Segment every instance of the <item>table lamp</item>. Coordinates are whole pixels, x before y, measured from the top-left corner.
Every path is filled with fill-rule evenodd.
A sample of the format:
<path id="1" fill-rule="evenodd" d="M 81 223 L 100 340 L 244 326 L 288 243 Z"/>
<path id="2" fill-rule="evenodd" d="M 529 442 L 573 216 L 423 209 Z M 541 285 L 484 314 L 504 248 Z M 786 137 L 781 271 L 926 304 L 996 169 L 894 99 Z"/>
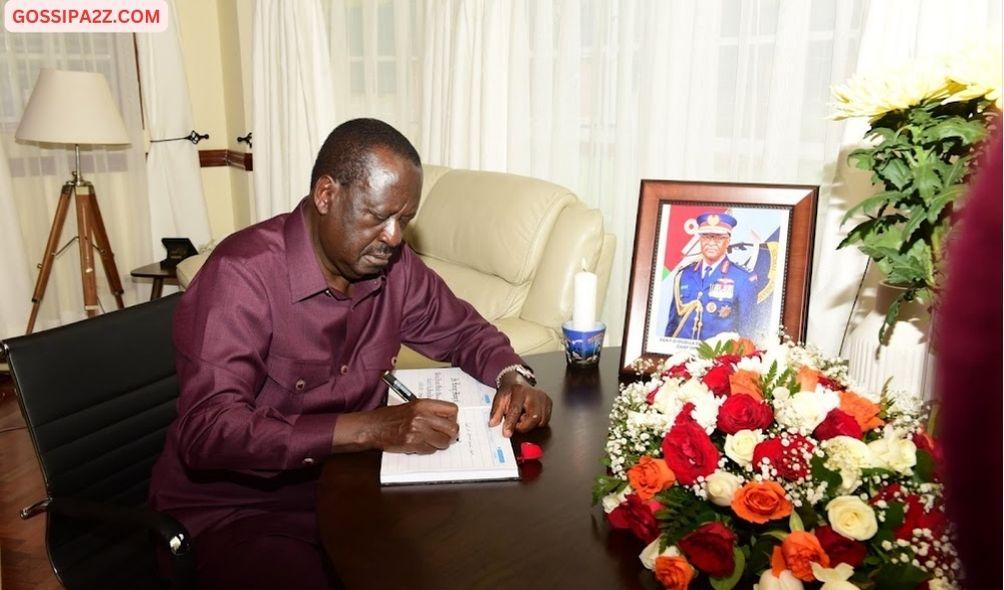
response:
<path id="1" fill-rule="evenodd" d="M 103 222 L 92 183 L 84 180 L 80 168 L 80 145 L 128 145 L 130 141 L 123 121 L 105 78 L 99 73 L 42 69 L 15 134 L 15 139 L 46 144 L 73 144 L 75 151 L 75 168 L 70 179 L 63 185 L 32 297 L 32 307 L 26 333 L 32 332 L 53 266 L 61 233 L 72 198 L 76 197 L 77 237 L 79 248 L 85 312 L 90 318 L 100 310 L 92 248 L 99 253 L 109 285 L 119 309 L 123 307 L 123 289 Z"/>

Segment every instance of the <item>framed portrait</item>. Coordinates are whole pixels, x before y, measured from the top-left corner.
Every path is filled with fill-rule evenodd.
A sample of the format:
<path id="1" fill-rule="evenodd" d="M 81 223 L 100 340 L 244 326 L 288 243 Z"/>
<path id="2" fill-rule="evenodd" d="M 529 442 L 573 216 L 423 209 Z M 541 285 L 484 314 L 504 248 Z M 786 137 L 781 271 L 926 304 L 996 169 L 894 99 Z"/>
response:
<path id="1" fill-rule="evenodd" d="M 640 360 L 658 361 L 679 351 L 696 347 L 699 342 L 722 333 L 735 333 L 759 343 L 774 339 L 782 332 L 799 341 L 804 337 L 807 314 L 811 264 L 818 191 L 817 186 L 751 184 L 642 180 L 638 208 L 631 276 L 622 349 L 621 373 L 634 373 L 633 362 Z"/>

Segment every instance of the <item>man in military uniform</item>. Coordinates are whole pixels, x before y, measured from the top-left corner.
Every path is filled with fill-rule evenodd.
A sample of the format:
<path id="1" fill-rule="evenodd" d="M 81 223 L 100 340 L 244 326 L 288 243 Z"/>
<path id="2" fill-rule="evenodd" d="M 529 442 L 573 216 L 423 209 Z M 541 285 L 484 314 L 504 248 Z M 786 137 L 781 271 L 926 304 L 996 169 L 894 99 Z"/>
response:
<path id="1" fill-rule="evenodd" d="M 742 334 L 756 303 L 756 276 L 730 261 L 727 256 L 732 231 L 737 223 L 735 218 L 726 214 L 705 213 L 697 217 L 701 256 L 699 260 L 688 264 L 676 273 L 673 283 L 673 294 L 665 336 L 670 337 L 703 340 L 724 332 L 736 332 Z"/>

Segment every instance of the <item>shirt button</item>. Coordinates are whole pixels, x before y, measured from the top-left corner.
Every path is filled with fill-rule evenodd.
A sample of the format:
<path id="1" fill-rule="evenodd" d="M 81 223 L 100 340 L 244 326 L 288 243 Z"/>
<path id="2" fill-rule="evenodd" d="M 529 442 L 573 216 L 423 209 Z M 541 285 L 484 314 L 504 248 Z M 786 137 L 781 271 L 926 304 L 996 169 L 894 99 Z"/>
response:
<path id="1" fill-rule="evenodd" d="M 340 369 L 340 373 L 343 375 L 347 374 L 347 373 L 349 369 L 347 365 L 343 365 Z"/>
<path id="2" fill-rule="evenodd" d="M 295 387 L 296 391 L 303 391 L 304 389 L 306 384 L 305 380 L 301 378 L 301 379 L 297 380 L 295 384 Z"/>
<path id="3" fill-rule="evenodd" d="M 310 466 L 314 464 L 315 462 L 313 458 L 308 457 L 304 459 L 303 459 L 302 463 L 306 466 Z"/>
<path id="4" fill-rule="evenodd" d="M 396 356 L 393 356 L 391 360 L 391 362 L 392 366 L 396 366 L 397 358 Z"/>

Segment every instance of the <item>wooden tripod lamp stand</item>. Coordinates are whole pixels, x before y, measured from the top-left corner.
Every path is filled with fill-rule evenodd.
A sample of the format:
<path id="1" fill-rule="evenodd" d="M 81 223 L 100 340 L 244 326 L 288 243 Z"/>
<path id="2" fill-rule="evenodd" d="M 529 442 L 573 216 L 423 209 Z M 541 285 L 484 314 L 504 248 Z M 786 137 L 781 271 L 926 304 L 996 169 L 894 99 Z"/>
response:
<path id="1" fill-rule="evenodd" d="M 16 139 L 51 144 L 69 144 L 75 146 L 75 167 L 70 180 L 63 184 L 32 298 L 32 307 L 26 333 L 32 333 L 51 273 L 63 227 L 71 202 L 75 196 L 77 231 L 85 312 L 90 318 L 100 310 L 93 250 L 98 251 L 110 289 L 120 310 L 123 306 L 123 289 L 97 201 L 93 184 L 83 179 L 80 167 L 80 145 L 128 145 L 130 141 L 123 121 L 104 76 L 99 73 L 42 69 L 15 135 Z"/>

